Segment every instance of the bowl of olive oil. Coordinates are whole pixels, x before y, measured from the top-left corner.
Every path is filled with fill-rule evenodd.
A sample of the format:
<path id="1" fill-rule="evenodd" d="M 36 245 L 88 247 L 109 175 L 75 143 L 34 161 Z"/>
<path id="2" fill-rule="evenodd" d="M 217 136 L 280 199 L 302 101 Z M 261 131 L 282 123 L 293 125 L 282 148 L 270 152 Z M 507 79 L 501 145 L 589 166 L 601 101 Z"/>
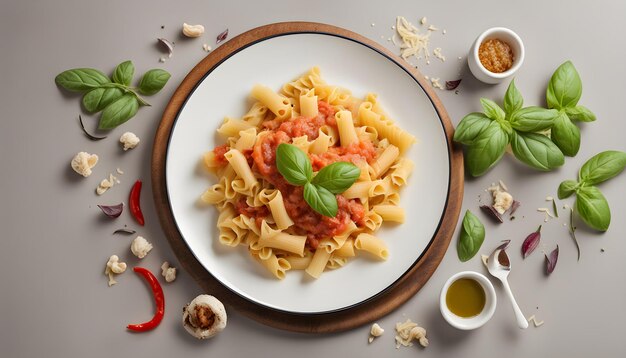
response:
<path id="1" fill-rule="evenodd" d="M 469 330 L 478 328 L 485 324 L 493 315 L 495 311 L 497 300 L 494 288 L 490 281 L 483 275 L 479 273 L 471 271 L 463 271 L 454 275 L 447 280 L 442 289 L 440 299 L 440 310 L 445 320 L 454 327 L 463 330 Z"/>

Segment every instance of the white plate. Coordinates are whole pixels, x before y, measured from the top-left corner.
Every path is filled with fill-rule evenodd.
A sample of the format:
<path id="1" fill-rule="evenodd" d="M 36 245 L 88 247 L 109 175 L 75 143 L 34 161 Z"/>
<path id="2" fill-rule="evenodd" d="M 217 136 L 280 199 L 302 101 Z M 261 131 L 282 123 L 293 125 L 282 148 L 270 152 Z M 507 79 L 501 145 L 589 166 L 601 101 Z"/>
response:
<path id="1" fill-rule="evenodd" d="M 269 38 L 253 44 L 233 54 L 206 75 L 184 104 L 172 129 L 166 160 L 166 183 L 173 216 L 183 238 L 198 260 L 214 277 L 231 290 L 255 303 L 279 310 L 295 313 L 320 313 L 344 309 L 361 303 L 384 291 L 417 262 L 431 241 L 439 226 L 446 204 L 450 174 L 450 161 L 443 125 L 430 99 L 414 78 L 390 59 L 361 43 L 337 36 L 315 33 L 298 33 Z M 408 186 L 401 193 L 401 206 L 405 208 L 407 220 L 403 225 L 384 225 L 376 235 L 388 242 L 390 255 L 387 261 L 381 262 L 359 257 L 340 269 L 325 271 L 318 280 L 308 279 L 303 271 L 290 271 L 283 281 L 276 280 L 248 255 L 244 247 L 232 248 L 222 246 L 217 240 L 216 209 L 198 207 L 197 202 L 202 192 L 217 180 L 201 172 L 199 164 L 203 153 L 222 143 L 216 135 L 216 130 L 225 116 L 242 116 L 250 106 L 249 95 L 251 89 L 257 82 L 279 90 L 282 85 L 316 65 L 321 68 L 322 77 L 329 83 L 350 89 L 355 96 L 362 97 L 368 92 L 377 93 L 384 109 L 403 128 L 416 136 L 418 141 L 407 154 L 416 164 Z"/>

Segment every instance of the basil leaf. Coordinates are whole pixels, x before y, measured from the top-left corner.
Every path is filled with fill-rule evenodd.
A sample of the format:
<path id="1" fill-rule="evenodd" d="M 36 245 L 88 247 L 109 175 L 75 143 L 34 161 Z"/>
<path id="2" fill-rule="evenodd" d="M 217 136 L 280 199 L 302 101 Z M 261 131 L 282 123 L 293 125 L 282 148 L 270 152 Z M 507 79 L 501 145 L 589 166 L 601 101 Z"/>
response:
<path id="1" fill-rule="evenodd" d="M 505 112 L 509 115 L 513 114 L 516 111 L 521 109 L 523 105 L 523 99 L 521 94 L 515 85 L 515 84 L 513 79 L 510 83 L 508 88 L 505 94 L 503 104 Z"/>
<path id="2" fill-rule="evenodd" d="M 467 210 L 464 217 L 457 247 L 458 258 L 464 263 L 474 257 L 479 250 L 485 238 L 485 230 L 484 226 L 476 216 L 468 210 Z"/>
<path id="3" fill-rule="evenodd" d="M 313 173 L 311 163 L 306 153 L 292 144 L 280 143 L 276 150 L 276 161 L 277 169 L 285 179 L 291 184 L 301 186 L 311 181 Z"/>
<path id="4" fill-rule="evenodd" d="M 329 217 L 334 217 L 337 215 L 338 209 L 337 201 L 335 195 L 326 189 L 307 182 L 304 186 L 304 190 L 303 195 L 305 200 L 311 208 L 320 214 Z"/>
<path id="5" fill-rule="evenodd" d="M 467 145 L 471 145 L 479 134 L 493 121 L 482 113 L 477 112 L 473 112 L 465 116 L 460 122 L 455 130 L 453 140 L 456 142 L 462 143 Z"/>
<path id="6" fill-rule="evenodd" d="M 492 118 L 490 119 L 501 121 L 505 119 L 505 113 L 494 101 L 484 98 L 480 99 L 484 112 L 488 118 Z"/>
<path id="7" fill-rule="evenodd" d="M 561 113 L 555 120 L 551 132 L 551 140 L 557 145 L 564 155 L 573 157 L 578 153 L 580 146 L 580 129 L 574 124 L 571 121 L 565 113 Z"/>
<path id="8" fill-rule="evenodd" d="M 562 109 L 563 108 L 576 106 L 582 94 L 582 83 L 578 73 L 571 61 L 567 61 L 558 67 L 552 76 L 547 88 L 546 97 L 547 103 L 550 108 Z"/>
<path id="9" fill-rule="evenodd" d="M 140 93 L 147 95 L 152 95 L 160 91 L 165 85 L 171 76 L 168 72 L 160 69 L 153 69 L 146 72 L 142 77 L 140 81 L 138 89 Z"/>
<path id="10" fill-rule="evenodd" d="M 137 113 L 139 106 L 137 99 L 132 93 L 127 93 L 103 109 L 99 124 L 99 129 L 111 129 L 116 127 L 130 119 Z"/>
<path id="11" fill-rule="evenodd" d="M 69 91 L 80 92 L 85 92 L 97 88 L 102 84 L 110 82 L 109 78 L 103 73 L 95 69 L 87 68 L 79 68 L 64 71 L 55 77 L 55 83 Z"/>
<path id="12" fill-rule="evenodd" d="M 561 183 L 558 188 L 558 198 L 562 200 L 570 196 L 574 193 L 578 186 L 577 182 L 573 180 L 566 180 L 562 182 Z"/>
<path id="13" fill-rule="evenodd" d="M 87 111 L 92 113 L 100 111 L 113 102 L 121 97 L 124 93 L 121 89 L 112 87 L 106 88 L 100 87 L 102 88 L 97 88 L 90 91 L 85 94 L 82 99 L 83 105 Z"/>
<path id="14" fill-rule="evenodd" d="M 546 136 L 534 133 L 515 132 L 512 139 L 511 144 L 512 150 L 516 158 L 530 166 L 539 170 L 548 171 L 564 164 L 564 158 L 563 154 L 555 144 Z"/>
<path id="15" fill-rule="evenodd" d="M 352 186 L 353 183 L 359 178 L 361 171 L 359 167 L 351 163 L 345 162 L 336 162 L 321 169 L 311 182 L 317 186 L 322 187 L 334 194 L 338 194 L 342 193 Z"/>
<path id="16" fill-rule="evenodd" d="M 112 80 L 116 83 L 128 86 L 131 84 L 134 75 L 135 69 L 133 63 L 129 60 L 119 64 L 115 69 L 112 78 Z"/>
<path id="17" fill-rule="evenodd" d="M 604 151 L 590 158 L 581 168 L 579 172 L 579 180 L 590 185 L 595 185 L 605 181 L 614 177 L 622 172 L 626 165 L 626 153 L 619 151 Z"/>
<path id="18" fill-rule="evenodd" d="M 600 231 L 606 231 L 610 225 L 611 215 L 608 203 L 604 196 L 597 187 L 590 186 L 588 187 L 580 187 L 577 192 L 577 197 L 575 205 L 577 211 L 585 223 L 590 227 Z"/>
<path id="19" fill-rule="evenodd" d="M 472 176 L 481 176 L 500 160 L 510 139 L 501 127 L 499 123 L 493 121 L 480 133 L 478 137 L 468 149 L 466 155 L 468 170 Z"/>
<path id="20" fill-rule="evenodd" d="M 596 120 L 595 114 L 585 107 L 581 105 L 578 105 L 574 107 L 565 107 L 565 111 L 570 119 L 571 120 L 576 121 L 591 122 Z"/>
<path id="21" fill-rule="evenodd" d="M 551 109 L 545 109 L 540 107 L 533 106 L 529 107 L 523 108 L 514 113 L 510 120 L 512 127 L 518 131 L 527 132 L 538 132 L 549 128 L 553 126 L 554 121 L 558 115 L 558 111 Z"/>

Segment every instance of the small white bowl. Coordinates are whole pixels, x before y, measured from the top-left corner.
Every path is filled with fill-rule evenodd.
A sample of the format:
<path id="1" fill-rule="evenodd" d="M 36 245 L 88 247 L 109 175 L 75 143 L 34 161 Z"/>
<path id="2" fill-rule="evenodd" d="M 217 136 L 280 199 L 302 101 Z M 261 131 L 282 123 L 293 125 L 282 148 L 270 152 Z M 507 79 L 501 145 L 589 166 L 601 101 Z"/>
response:
<path id="1" fill-rule="evenodd" d="M 479 273 L 471 271 L 463 271 L 454 275 L 447 280 L 442 289 L 440 297 L 440 310 L 445 320 L 454 327 L 463 330 L 472 330 L 480 327 L 490 320 L 494 313 L 496 308 L 497 300 L 495 290 L 491 282 L 483 275 Z M 477 315 L 469 318 L 465 318 L 458 316 L 450 311 L 446 303 L 446 294 L 451 284 L 457 280 L 463 278 L 467 278 L 472 279 L 478 282 L 485 292 L 486 300 L 483 310 Z"/>
<path id="2" fill-rule="evenodd" d="M 479 80 L 488 84 L 497 84 L 510 77 L 520 68 L 524 60 L 525 54 L 523 42 L 517 34 L 508 28 L 500 27 L 494 27 L 483 32 L 475 41 L 470 50 L 468 57 L 468 63 L 471 73 Z M 514 55 L 514 59 L 512 67 L 507 71 L 500 73 L 495 73 L 488 70 L 481 64 L 479 57 L 479 47 L 484 41 L 492 38 L 496 38 L 508 43 L 512 50 Z"/>

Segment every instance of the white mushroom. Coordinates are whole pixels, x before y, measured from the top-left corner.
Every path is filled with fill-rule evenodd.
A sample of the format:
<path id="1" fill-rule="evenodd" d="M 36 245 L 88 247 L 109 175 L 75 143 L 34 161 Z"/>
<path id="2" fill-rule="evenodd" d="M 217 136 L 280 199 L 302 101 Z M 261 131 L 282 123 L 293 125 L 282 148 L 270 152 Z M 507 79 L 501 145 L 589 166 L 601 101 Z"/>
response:
<path id="1" fill-rule="evenodd" d="M 86 152 L 79 152 L 71 161 L 71 166 L 74 171 L 84 177 L 87 177 L 91 175 L 92 171 L 91 169 L 97 164 L 98 160 L 98 156 L 94 154 L 90 154 Z"/>
<path id="2" fill-rule="evenodd" d="M 131 252 L 140 259 L 144 258 L 152 249 L 153 245 L 147 241 L 144 237 L 140 236 L 137 236 L 133 241 L 131 244 Z"/>
<path id="3" fill-rule="evenodd" d="M 112 255 L 109 259 L 106 264 L 105 273 L 109 279 L 108 283 L 109 287 L 117 283 L 114 279 L 114 275 L 124 273 L 127 267 L 127 264 L 119 261 L 119 257 L 116 255 Z"/>
<path id="4" fill-rule="evenodd" d="M 217 299 L 210 295 L 199 295 L 187 305 L 183 309 L 183 316 L 182 320 L 184 328 L 193 336 L 199 339 L 206 339 L 214 336 L 225 328 L 227 323 L 227 317 L 225 309 L 222 303 Z"/>

